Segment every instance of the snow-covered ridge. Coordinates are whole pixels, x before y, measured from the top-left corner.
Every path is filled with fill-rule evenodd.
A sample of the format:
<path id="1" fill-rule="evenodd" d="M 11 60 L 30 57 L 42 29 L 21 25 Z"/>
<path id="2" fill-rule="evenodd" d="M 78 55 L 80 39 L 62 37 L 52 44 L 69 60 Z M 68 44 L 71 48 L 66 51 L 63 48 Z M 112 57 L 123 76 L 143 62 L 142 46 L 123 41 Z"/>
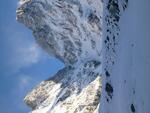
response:
<path id="1" fill-rule="evenodd" d="M 33 111 L 32 113 L 82 113 L 98 113 L 99 103 L 101 92 L 101 80 L 99 71 L 101 67 L 100 63 L 91 61 L 83 65 L 79 65 L 78 68 L 67 67 L 61 70 L 53 77 L 49 79 L 44 81 L 40 84 L 31 92 L 25 97 L 25 101 L 31 108 L 32 106 Z"/>
<path id="2" fill-rule="evenodd" d="M 17 10 L 17 20 L 25 25 L 32 30 L 36 40 L 39 45 L 47 52 L 60 60 L 65 63 L 65 68 L 61 70 L 53 77 L 49 79 L 44 81 L 40 84 L 28 94 L 25 98 L 25 102 L 33 109 L 32 113 L 98 113 L 99 104 L 101 92 L 101 58 L 102 24 L 102 1 L 98 0 L 21 0 L 19 8 Z"/>

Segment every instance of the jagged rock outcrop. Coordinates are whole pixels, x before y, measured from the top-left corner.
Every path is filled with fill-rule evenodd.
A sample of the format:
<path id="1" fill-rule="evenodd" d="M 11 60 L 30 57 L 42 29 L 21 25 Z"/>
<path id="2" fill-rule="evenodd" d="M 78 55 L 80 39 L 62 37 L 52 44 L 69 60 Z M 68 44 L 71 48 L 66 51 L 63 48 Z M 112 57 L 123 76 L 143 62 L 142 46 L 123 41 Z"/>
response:
<path id="1" fill-rule="evenodd" d="M 100 98 L 101 90 L 101 80 L 99 71 L 100 69 L 100 62 L 91 61 L 86 63 L 75 68 L 71 67 L 67 67 L 61 70 L 53 77 L 49 79 L 44 81 L 40 84 L 31 92 L 25 97 L 25 102 L 34 110 L 32 113 L 81 113 L 79 112 L 86 113 L 98 113 L 98 107 Z"/>
<path id="2" fill-rule="evenodd" d="M 102 0 L 21 0 L 19 8 L 17 10 L 17 20 L 25 25 L 33 31 L 33 34 L 38 44 L 47 52 L 60 60 L 65 64 L 65 68 L 61 70 L 55 75 L 49 79 L 44 81 L 40 84 L 24 98 L 26 103 L 34 110 L 30 113 L 98 113 L 99 103 L 101 92 L 101 56 L 102 18 Z"/>
<path id="3" fill-rule="evenodd" d="M 34 37 L 35 35 L 36 40 L 42 48 L 46 50 L 49 54 L 53 55 L 57 58 L 59 59 L 66 64 L 73 64 L 77 62 L 81 62 L 86 60 L 84 59 L 95 59 L 99 60 L 101 46 L 100 44 L 102 32 L 101 31 L 101 19 L 102 5 L 101 1 L 93 0 L 92 1 L 86 0 L 79 1 L 77 0 L 27 0 L 24 0 L 20 1 L 20 6 L 17 11 L 17 20 L 20 22 L 25 24 L 28 28 L 32 29 L 33 33 Z"/>

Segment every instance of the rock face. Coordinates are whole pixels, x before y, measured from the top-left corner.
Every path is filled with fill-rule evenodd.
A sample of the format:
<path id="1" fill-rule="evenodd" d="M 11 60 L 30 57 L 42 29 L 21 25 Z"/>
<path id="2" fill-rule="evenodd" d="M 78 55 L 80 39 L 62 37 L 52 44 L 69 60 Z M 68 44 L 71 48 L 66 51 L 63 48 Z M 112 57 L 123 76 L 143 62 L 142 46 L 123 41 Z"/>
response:
<path id="1" fill-rule="evenodd" d="M 57 58 L 59 59 L 66 64 L 73 64 L 77 62 L 84 62 L 86 58 L 87 59 L 95 59 L 99 60 L 101 46 L 100 44 L 102 31 L 101 33 L 101 23 L 102 5 L 101 1 L 95 0 L 90 1 L 88 0 L 84 0 L 80 1 L 76 0 L 24 0 L 20 1 L 20 6 L 17 11 L 17 20 L 20 22 L 25 24 L 28 28 L 32 29 L 34 35 L 37 41 L 42 48 L 46 50 L 49 54 L 53 55 Z"/>
<path id="2" fill-rule="evenodd" d="M 101 88 L 101 79 L 99 74 L 100 67 L 100 63 L 98 62 L 95 63 L 95 61 L 91 61 L 86 63 L 85 64 L 75 68 L 76 67 L 66 67 L 58 72 L 55 76 L 49 79 L 44 81 L 40 84 L 31 92 L 25 97 L 25 100 L 26 104 L 30 106 L 34 111 L 31 113 L 98 113 L 98 107 L 100 98 Z"/>
<path id="3" fill-rule="evenodd" d="M 101 54 L 102 20 L 102 1 L 98 0 L 21 0 L 19 8 L 17 10 L 17 20 L 25 25 L 34 32 L 33 34 L 38 44 L 47 52 L 60 60 L 65 64 L 65 68 L 57 72 L 58 73 L 49 79 L 42 82 L 25 97 L 25 101 L 27 105 L 31 107 L 34 110 L 30 113 L 98 113 L 99 103 L 101 92 Z"/>

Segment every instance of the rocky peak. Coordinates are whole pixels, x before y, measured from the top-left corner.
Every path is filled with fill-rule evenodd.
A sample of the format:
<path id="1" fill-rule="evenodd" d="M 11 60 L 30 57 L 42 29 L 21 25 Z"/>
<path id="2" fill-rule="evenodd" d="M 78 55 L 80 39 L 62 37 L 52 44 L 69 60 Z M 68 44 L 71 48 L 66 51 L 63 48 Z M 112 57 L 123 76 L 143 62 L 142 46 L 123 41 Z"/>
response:
<path id="1" fill-rule="evenodd" d="M 65 68 L 59 71 L 52 77 L 42 82 L 35 88 L 25 97 L 25 101 L 27 105 L 31 107 L 34 110 L 30 113 L 98 113 L 98 107 L 100 98 L 101 90 L 101 54 L 102 20 L 102 1 L 98 0 L 21 0 L 19 8 L 17 10 L 17 20 L 22 23 L 26 26 L 33 31 L 33 34 L 38 44 L 49 54 L 59 59 L 65 64 Z"/>
<path id="2" fill-rule="evenodd" d="M 17 20 L 22 23 L 23 23 L 29 28 L 33 31 L 33 35 L 35 36 L 36 40 L 42 48 L 46 50 L 50 55 L 53 55 L 59 59 L 66 64 L 73 64 L 77 62 L 82 62 L 86 60 L 84 59 L 99 59 L 101 46 L 100 44 L 101 38 L 101 21 L 102 9 L 102 5 L 101 1 L 95 0 L 84 0 L 80 1 L 76 0 L 77 1 L 71 0 L 23 0 L 21 1 L 20 2 L 20 6 L 17 11 Z"/>

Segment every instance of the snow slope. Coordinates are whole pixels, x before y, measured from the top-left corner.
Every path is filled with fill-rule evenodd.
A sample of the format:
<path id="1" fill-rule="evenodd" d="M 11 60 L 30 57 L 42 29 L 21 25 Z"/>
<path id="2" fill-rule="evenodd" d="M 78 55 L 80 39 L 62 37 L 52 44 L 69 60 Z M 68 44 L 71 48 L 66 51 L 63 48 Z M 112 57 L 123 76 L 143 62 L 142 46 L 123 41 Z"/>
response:
<path id="1" fill-rule="evenodd" d="M 103 84 L 101 104 L 100 109 L 100 113 L 150 113 L 149 101 L 150 89 L 149 84 L 150 78 L 149 73 L 150 75 L 150 53 L 149 48 L 150 48 L 149 44 L 150 40 L 150 26 L 149 22 L 150 18 L 150 12 L 149 14 L 150 9 L 149 4 L 150 6 L 150 0 L 127 0 L 117 0 L 107 0 L 104 4 L 104 20 L 105 18 L 104 25 L 104 37 L 103 46 L 104 50 L 103 59 L 104 59 L 103 64 L 103 69 L 104 79 Z M 118 21 L 112 21 L 116 18 L 118 18 Z M 111 8 L 108 8 L 111 3 Z M 114 40 L 114 36 L 115 38 L 117 40 Z M 123 7 L 126 6 L 126 8 Z"/>

